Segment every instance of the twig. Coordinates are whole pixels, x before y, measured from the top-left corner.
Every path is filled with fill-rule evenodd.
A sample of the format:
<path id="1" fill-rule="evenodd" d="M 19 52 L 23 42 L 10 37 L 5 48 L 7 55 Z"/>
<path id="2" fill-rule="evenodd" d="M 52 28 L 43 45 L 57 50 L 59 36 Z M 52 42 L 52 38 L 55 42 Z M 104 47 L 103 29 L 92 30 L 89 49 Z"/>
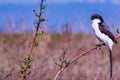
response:
<path id="1" fill-rule="evenodd" d="M 30 50 L 30 54 L 34 53 L 33 52 L 34 45 L 36 41 L 39 29 L 40 25 L 41 25 L 41 21 L 40 21 L 43 11 L 43 7 L 42 9 L 44 0 L 41 0 L 40 5 L 40 12 L 38 16 L 37 15 L 38 19 L 36 29 L 35 35 L 32 42 L 32 46 Z"/>
<path id="2" fill-rule="evenodd" d="M 99 47 L 97 46 L 96 46 L 91 49 L 77 56 L 70 61 L 70 65 L 71 64 L 81 57 L 84 56 L 92 51 L 97 49 Z"/>
<path id="3" fill-rule="evenodd" d="M 62 57 L 60 60 L 61 64 L 55 63 L 56 65 L 60 67 L 60 70 L 59 70 L 54 78 L 54 80 L 56 80 L 58 75 L 63 71 L 64 71 L 65 67 L 64 62 L 65 64 L 65 57 L 67 53 L 67 49 L 65 49 L 64 48 L 63 53 L 61 57 Z"/>
<path id="4" fill-rule="evenodd" d="M 87 51 L 81 54 L 80 54 L 74 58 L 70 60 L 70 61 L 69 65 L 66 66 L 61 68 L 56 74 L 53 80 L 56 80 L 59 75 L 70 65 L 76 61 L 83 56 L 90 54 L 90 52 L 94 51 L 95 50 L 100 47 L 102 46 L 96 46 Z M 116 39 L 119 39 L 120 37 L 119 35 Z"/>
<path id="5" fill-rule="evenodd" d="M 53 80 L 56 80 L 59 75 L 62 71 L 65 71 L 63 70 L 67 68 L 61 68 L 56 74 Z"/>
<path id="6" fill-rule="evenodd" d="M 30 51 L 24 58 L 23 56 L 22 66 L 20 66 L 20 71 L 22 80 L 27 80 L 27 79 L 31 72 L 30 70 L 33 59 L 32 60 L 33 52 L 34 47 L 38 46 L 37 37 L 39 33 L 39 29 L 43 29 L 41 27 L 41 23 L 45 21 L 45 20 L 46 19 L 42 18 L 43 10 L 44 9 L 47 7 L 43 5 L 43 2 L 46 0 L 41 0 L 40 5 L 40 11 L 38 15 L 34 9 L 34 12 L 37 18 L 37 19 L 38 20 L 33 23 L 36 29 L 35 34 L 33 38 L 33 40 L 31 46 Z M 43 31 L 41 31 L 41 34 L 43 34 Z"/>

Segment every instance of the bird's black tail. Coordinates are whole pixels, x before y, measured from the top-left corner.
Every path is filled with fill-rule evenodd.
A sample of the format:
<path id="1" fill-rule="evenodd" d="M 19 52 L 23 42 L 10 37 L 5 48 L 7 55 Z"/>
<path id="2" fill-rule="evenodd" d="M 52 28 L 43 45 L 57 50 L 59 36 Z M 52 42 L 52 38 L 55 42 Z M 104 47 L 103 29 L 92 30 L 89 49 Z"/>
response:
<path id="1" fill-rule="evenodd" d="M 110 61 L 110 78 L 112 78 L 112 50 L 109 49 L 109 53 Z"/>

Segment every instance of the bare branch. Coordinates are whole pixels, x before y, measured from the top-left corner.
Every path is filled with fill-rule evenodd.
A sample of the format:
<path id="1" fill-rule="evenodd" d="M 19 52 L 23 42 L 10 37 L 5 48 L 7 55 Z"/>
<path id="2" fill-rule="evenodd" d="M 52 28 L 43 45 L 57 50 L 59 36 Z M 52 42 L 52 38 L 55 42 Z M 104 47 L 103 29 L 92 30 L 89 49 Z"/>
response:
<path id="1" fill-rule="evenodd" d="M 65 66 L 60 69 L 56 74 L 53 80 L 56 80 L 59 75 L 70 65 L 76 61 L 80 58 L 86 55 L 91 54 L 89 53 L 95 50 L 100 47 L 102 46 L 96 46 L 87 51 L 81 54 L 80 54 L 74 58 L 70 60 L 70 64 L 69 62 L 68 66 Z M 119 39 L 120 37 L 119 35 L 116 39 Z"/>

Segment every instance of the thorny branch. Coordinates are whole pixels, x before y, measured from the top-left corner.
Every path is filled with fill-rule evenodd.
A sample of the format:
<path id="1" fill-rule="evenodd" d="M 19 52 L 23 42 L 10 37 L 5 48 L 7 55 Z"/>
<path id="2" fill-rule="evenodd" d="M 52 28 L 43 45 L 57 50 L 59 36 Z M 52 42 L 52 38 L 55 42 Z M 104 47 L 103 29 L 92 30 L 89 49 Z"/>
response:
<path id="1" fill-rule="evenodd" d="M 32 42 L 32 46 L 30 50 L 30 54 L 34 53 L 33 52 L 34 45 L 36 42 L 37 37 L 38 33 L 41 23 L 41 18 L 43 11 L 43 4 L 44 0 L 41 0 L 40 5 L 40 11 L 39 15 L 35 15 L 38 17 L 38 20 L 36 24 L 38 25 L 35 26 L 36 30 L 35 35 Z M 36 12 L 36 14 L 37 14 L 37 13 Z"/>
<path id="2" fill-rule="evenodd" d="M 59 75 L 67 68 L 69 68 L 67 67 L 76 61 L 83 56 L 90 54 L 90 52 L 94 51 L 95 50 L 100 47 L 102 46 L 96 46 L 87 51 L 81 54 L 80 54 L 74 58 L 70 60 L 69 64 L 66 66 L 61 67 L 60 69 L 56 74 L 53 80 L 56 80 Z M 120 37 L 119 35 L 116 39 L 119 39 Z"/>
<path id="3" fill-rule="evenodd" d="M 34 23 L 33 23 L 36 29 L 35 34 L 33 38 L 32 44 L 30 49 L 30 53 L 29 53 L 24 57 L 22 59 L 22 64 L 19 68 L 21 69 L 19 69 L 20 71 L 22 80 L 27 80 L 27 79 L 31 72 L 30 69 L 32 64 L 30 63 L 34 60 L 32 59 L 33 53 L 33 51 L 34 47 L 38 46 L 37 37 L 39 33 L 39 29 L 42 29 L 41 24 L 41 23 L 45 21 L 45 20 L 46 19 L 42 18 L 43 10 L 48 6 L 44 6 L 44 4 L 43 4 L 45 0 L 41 0 L 40 5 L 40 11 L 38 15 L 35 10 L 33 10 L 37 18 L 37 21 L 36 19 Z M 43 32 L 42 30 L 40 34 L 43 34 L 44 30 Z"/>

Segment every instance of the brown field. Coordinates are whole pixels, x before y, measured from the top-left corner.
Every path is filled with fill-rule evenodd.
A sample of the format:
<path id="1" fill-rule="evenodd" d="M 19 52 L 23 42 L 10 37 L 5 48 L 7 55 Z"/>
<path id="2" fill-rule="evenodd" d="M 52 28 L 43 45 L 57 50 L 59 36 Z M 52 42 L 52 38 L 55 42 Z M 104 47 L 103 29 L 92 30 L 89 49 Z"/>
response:
<path id="1" fill-rule="evenodd" d="M 56 64 L 55 66 L 55 62 L 59 62 L 59 58 L 60 58 L 63 52 L 63 49 L 66 48 L 68 49 L 66 56 L 66 59 L 71 59 L 80 54 L 90 49 L 95 46 L 96 42 L 97 44 L 98 42 L 94 35 L 88 34 L 87 33 L 85 34 L 81 33 L 77 34 L 62 34 L 52 33 L 54 34 L 46 33 L 48 34 L 42 36 L 38 36 L 39 45 L 38 46 L 34 48 L 33 59 L 32 65 L 31 72 L 30 76 L 28 76 L 28 80 L 52 80 L 59 69 L 59 68 Z M 0 78 L 4 80 L 20 80 L 20 77 L 19 66 L 22 65 L 21 60 L 22 62 L 22 57 L 29 53 L 30 51 L 30 47 L 34 34 L 28 33 L 23 33 L 19 34 L 13 33 L 9 34 L 5 33 L 6 34 L 1 33 L 0 36 Z M 109 76 L 109 56 L 107 48 L 103 46 L 99 49 L 95 50 L 90 53 L 93 53 L 82 57 L 72 64 L 64 71 L 58 76 L 57 80 L 108 80 Z M 116 80 L 120 80 L 120 44 L 116 45 L 114 45 L 113 52 L 113 79 Z M 7 79 L 6 77 L 5 79 L 6 75 L 8 75 Z M 9 74 L 10 72 L 10 75 L 7 74 Z"/>

